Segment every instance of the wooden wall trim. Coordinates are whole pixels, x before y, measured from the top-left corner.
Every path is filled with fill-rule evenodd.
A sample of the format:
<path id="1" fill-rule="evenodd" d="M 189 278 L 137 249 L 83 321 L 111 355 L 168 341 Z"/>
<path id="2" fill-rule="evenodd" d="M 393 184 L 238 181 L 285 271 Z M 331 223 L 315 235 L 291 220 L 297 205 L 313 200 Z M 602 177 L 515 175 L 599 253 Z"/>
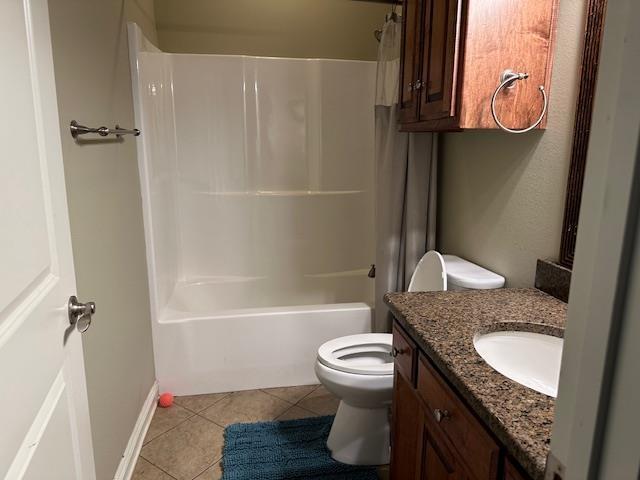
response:
<path id="1" fill-rule="evenodd" d="M 603 32 L 607 0 L 588 0 L 587 12 L 577 105 L 575 118 L 573 142 L 567 187 L 563 227 L 559 258 L 559 263 L 568 268 L 572 268 L 573 264 L 583 183 L 584 177 L 594 98 L 596 87 L 601 43 Z"/>

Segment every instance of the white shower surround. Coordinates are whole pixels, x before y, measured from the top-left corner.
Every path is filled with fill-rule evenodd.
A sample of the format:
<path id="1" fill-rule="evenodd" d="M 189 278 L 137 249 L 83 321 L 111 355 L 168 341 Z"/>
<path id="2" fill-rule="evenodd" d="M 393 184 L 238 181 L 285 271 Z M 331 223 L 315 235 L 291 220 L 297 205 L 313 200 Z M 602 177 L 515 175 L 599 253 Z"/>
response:
<path id="1" fill-rule="evenodd" d="M 371 331 L 374 283 L 366 274 L 374 258 L 374 62 L 163 53 L 146 40 L 135 23 L 128 25 L 136 121 L 143 133 L 137 142 L 148 262 L 156 373 L 161 388 L 180 395 L 318 383 L 313 370 L 317 347 L 334 337 Z"/>

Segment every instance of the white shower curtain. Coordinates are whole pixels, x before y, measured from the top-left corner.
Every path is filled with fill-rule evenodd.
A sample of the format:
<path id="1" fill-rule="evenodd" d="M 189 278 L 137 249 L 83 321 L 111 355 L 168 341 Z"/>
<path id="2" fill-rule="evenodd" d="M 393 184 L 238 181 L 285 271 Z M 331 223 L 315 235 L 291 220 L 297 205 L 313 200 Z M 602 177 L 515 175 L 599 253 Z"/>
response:
<path id="1" fill-rule="evenodd" d="M 374 331 L 385 332 L 390 330 L 390 314 L 383 301 L 383 295 L 388 292 L 406 290 L 415 266 L 425 252 L 435 247 L 437 180 L 437 135 L 428 133 L 407 133 L 398 131 L 398 93 L 400 58 L 401 23 L 390 20 L 383 26 L 378 55 L 375 111 L 376 214 L 376 262 Z"/>

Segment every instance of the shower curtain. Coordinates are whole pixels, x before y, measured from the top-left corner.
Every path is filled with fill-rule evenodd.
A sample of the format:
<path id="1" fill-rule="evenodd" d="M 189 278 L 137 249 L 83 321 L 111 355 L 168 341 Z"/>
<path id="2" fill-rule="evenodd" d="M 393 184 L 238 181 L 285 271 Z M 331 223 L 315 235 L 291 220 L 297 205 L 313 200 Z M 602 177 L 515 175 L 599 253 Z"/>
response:
<path id="1" fill-rule="evenodd" d="M 377 333 L 390 331 L 391 317 L 382 297 L 387 292 L 406 290 L 413 272 L 419 260 L 426 251 L 435 248 L 437 181 L 437 135 L 429 133 L 407 133 L 398 131 L 398 99 L 400 56 L 401 25 L 399 21 L 388 20 L 383 26 L 378 53 L 375 110 L 376 217 L 376 245 L 375 316 L 373 328 Z"/>

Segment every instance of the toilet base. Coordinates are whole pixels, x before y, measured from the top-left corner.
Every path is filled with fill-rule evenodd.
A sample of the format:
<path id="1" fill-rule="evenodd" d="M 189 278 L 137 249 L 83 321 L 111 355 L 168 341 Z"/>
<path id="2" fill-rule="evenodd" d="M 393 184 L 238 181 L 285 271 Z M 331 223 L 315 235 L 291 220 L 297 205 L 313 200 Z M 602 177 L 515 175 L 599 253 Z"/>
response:
<path id="1" fill-rule="evenodd" d="M 390 437 L 389 410 L 388 406 L 371 409 L 354 407 L 341 400 L 327 442 L 327 446 L 331 453 L 332 458 L 342 463 L 353 465 L 385 465 L 389 463 L 390 457 Z"/>

